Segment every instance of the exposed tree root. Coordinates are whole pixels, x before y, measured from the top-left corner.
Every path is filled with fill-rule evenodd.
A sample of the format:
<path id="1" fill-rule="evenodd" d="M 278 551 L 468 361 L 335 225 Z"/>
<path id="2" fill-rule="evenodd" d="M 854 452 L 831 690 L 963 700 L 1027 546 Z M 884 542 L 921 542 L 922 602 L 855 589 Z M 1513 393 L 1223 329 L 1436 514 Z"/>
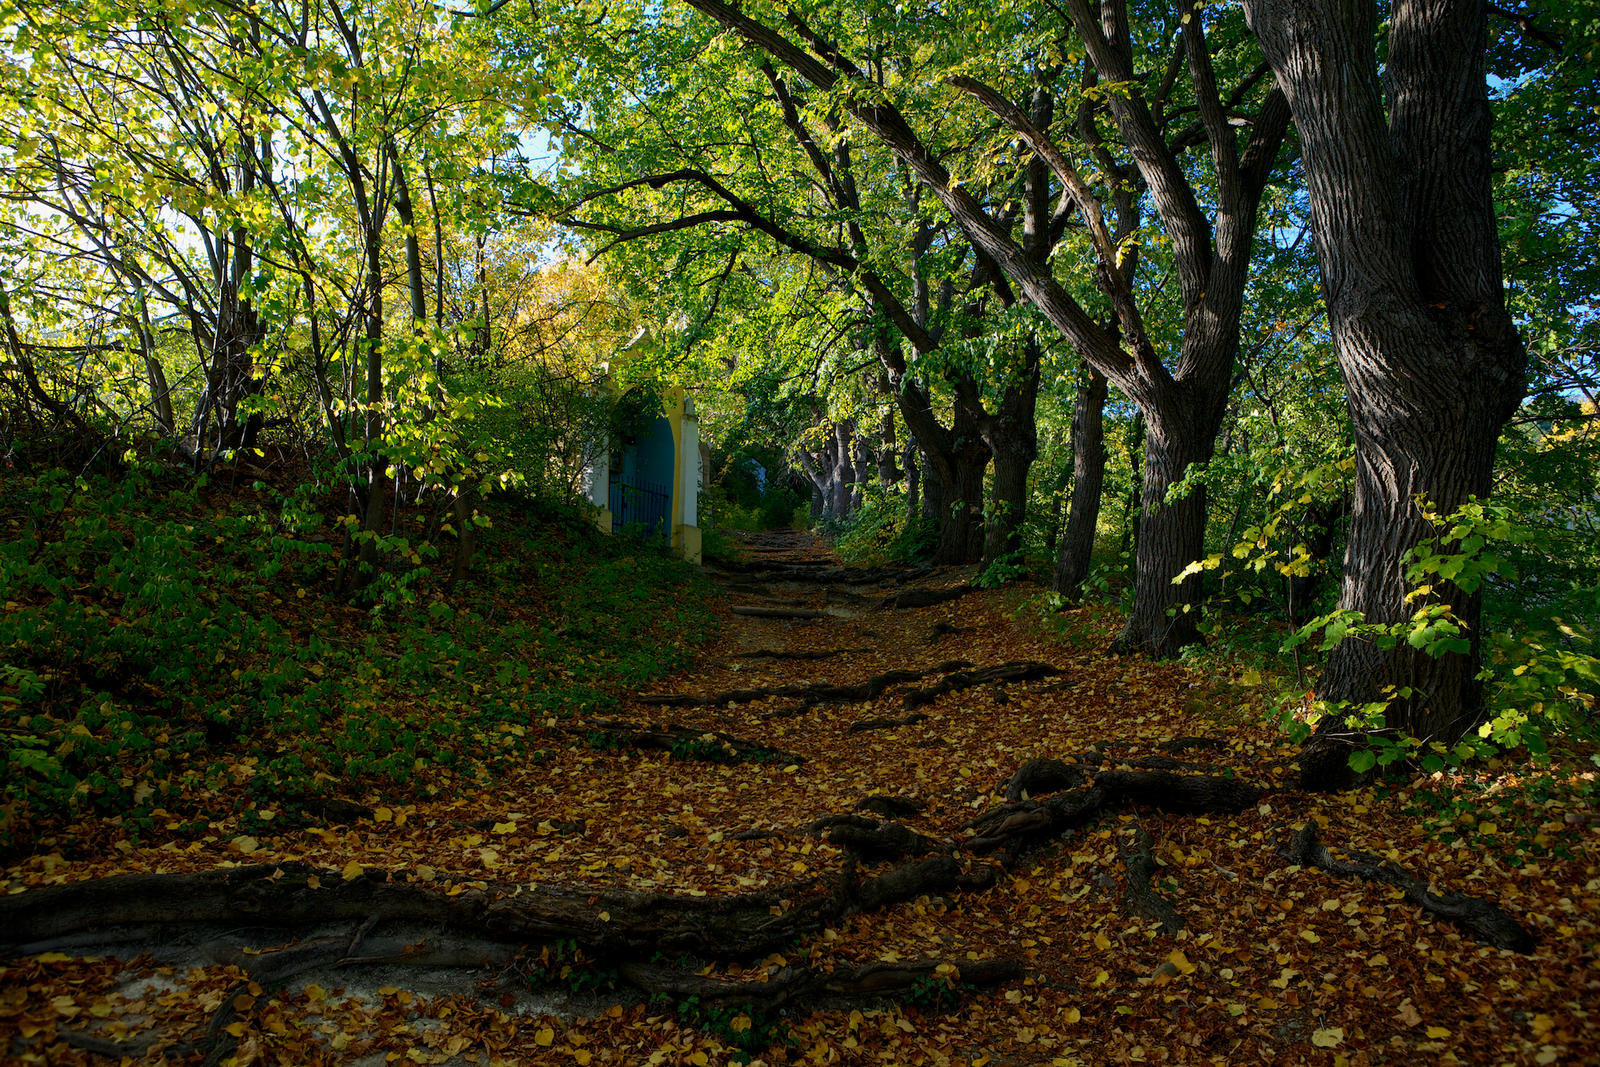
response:
<path id="1" fill-rule="evenodd" d="M 1088 771 L 1083 765 L 1050 758 L 1034 758 L 1023 763 L 1015 773 L 1007 785 L 1005 794 L 1008 804 L 1015 804 L 1032 796 L 1058 792 L 1083 786 L 1088 782 Z"/>
<path id="2" fill-rule="evenodd" d="M 805 661 L 822 660 L 853 653 L 866 653 L 874 650 L 861 646 L 860 648 L 840 648 L 824 650 L 759 650 L 740 653 L 736 658 L 745 659 L 764 659 Z"/>
<path id="3" fill-rule="evenodd" d="M 737 604 L 729 609 L 733 614 L 748 617 L 771 618 L 800 621 L 811 621 L 830 617 L 827 612 L 810 609 L 787 607 L 742 606 Z"/>
<path id="4" fill-rule="evenodd" d="M 758 575 L 770 581 L 796 583 L 842 585 L 864 585 L 891 582 L 902 583 L 926 576 L 932 568 L 883 567 L 862 569 L 816 564 L 765 562 L 718 562 L 716 569 L 752 576 Z"/>
<path id="5" fill-rule="evenodd" d="M 1159 923 L 1164 933 L 1173 937 L 1184 929 L 1184 924 L 1168 901 L 1157 893 L 1150 884 L 1156 869 L 1151 836 L 1140 826 L 1136 830 L 1132 843 L 1122 850 L 1126 875 L 1125 898 L 1130 911 L 1138 917 Z"/>
<path id="6" fill-rule="evenodd" d="M 828 972 L 805 966 L 788 966 L 761 980 L 752 981 L 718 978 L 651 964 L 622 964 L 619 971 L 628 982 L 648 992 L 679 998 L 695 997 L 704 1005 L 750 1005 L 770 1010 L 800 1000 L 893 996 L 922 988 L 931 979 L 943 980 L 952 993 L 964 987 L 987 988 L 1018 979 L 1023 971 L 1014 960 L 953 960 L 921 959 L 872 964 L 860 967 L 840 967 Z"/>
<path id="7" fill-rule="evenodd" d="M 580 737 L 593 747 L 647 749 L 667 751 L 676 758 L 717 763 L 771 762 L 802 763 L 806 758 L 798 754 L 741 738 L 721 731 L 701 729 L 689 726 L 643 725 L 612 720 L 596 720 L 568 725 L 566 732 Z"/>
<path id="8" fill-rule="evenodd" d="M 906 707 L 919 707 L 930 703 L 946 693 L 981 685 L 1030 681 L 1060 673 L 1056 667 L 1040 662 L 1024 661 L 1003 664 L 977 670 L 951 673 L 934 685 L 909 691 L 903 696 Z"/>
<path id="9" fill-rule="evenodd" d="M 932 644 L 945 636 L 976 632 L 977 627 L 953 625 L 947 621 L 941 620 L 933 625 L 930 629 L 926 639 L 927 643 Z"/>
<path id="10" fill-rule="evenodd" d="M 1315 823 L 1308 823 L 1279 845 L 1278 854 L 1292 864 L 1317 868 L 1341 877 L 1356 877 L 1401 889 L 1410 901 L 1429 914 L 1455 924 L 1482 944 L 1525 954 L 1532 952 L 1537 943 L 1534 935 L 1498 906 L 1484 900 L 1453 892 L 1436 893 L 1429 888 L 1428 882 L 1392 862 L 1370 853 L 1351 851 L 1345 860 L 1337 859 L 1318 841 Z"/>
<path id="11" fill-rule="evenodd" d="M 886 609 L 903 610 L 930 606 L 951 601 L 979 591 L 978 587 L 966 585 L 940 589 L 912 589 L 906 590 L 884 600 L 882 605 Z"/>
<path id="12" fill-rule="evenodd" d="M 866 719 L 851 723 L 847 732 L 854 733 L 878 729 L 887 729 L 916 724 L 928 720 L 926 713 L 914 712 L 900 717 L 887 717 Z"/>
<path id="13" fill-rule="evenodd" d="M 878 794 L 874 794 L 859 801 L 854 808 L 859 811 L 868 811 L 886 818 L 906 818 L 916 815 L 926 809 L 926 803 L 918 799 Z"/>
<path id="14" fill-rule="evenodd" d="M 808 829 L 813 833 L 827 832 L 828 843 L 853 852 L 870 862 L 904 859 L 927 854 L 935 848 L 935 842 L 896 821 L 871 819 L 860 815 L 846 814 L 826 817 L 813 823 Z"/>
<path id="15" fill-rule="evenodd" d="M 1218 776 L 1182 775 L 1167 771 L 1094 771 L 1090 784 L 1038 800 L 1028 799 L 1002 805 L 974 819 L 967 825 L 978 833 L 967 845 L 973 852 L 983 853 L 1006 849 L 1013 857 L 1090 821 L 1106 811 L 1141 805 L 1176 814 L 1237 813 L 1252 804 L 1261 795 L 1258 787 L 1234 779 Z"/>
<path id="16" fill-rule="evenodd" d="M 352 879 L 302 863 L 268 864 L 190 874 L 127 875 L 35 889 L 0 898 L 1 953 L 12 954 L 14 946 L 125 923 L 222 924 L 299 928 L 342 922 L 430 924 L 447 933 L 527 945 L 569 938 L 594 959 L 648 959 L 653 952 L 688 952 L 724 960 L 766 954 L 793 940 L 814 934 L 849 914 L 872 911 L 923 895 L 947 892 L 961 884 L 962 864 L 949 856 L 936 856 L 897 866 L 875 877 L 859 878 L 852 863 L 835 875 L 752 893 L 704 897 L 535 884 L 469 889 L 451 897 L 436 886 L 388 880 L 387 872 L 371 871 Z"/>
<path id="17" fill-rule="evenodd" d="M 1203 736 L 1186 736 L 1177 738 L 1162 743 L 1156 746 L 1165 752 L 1176 754 L 1193 749 L 1201 749 L 1217 751 L 1226 751 L 1227 743 L 1221 739 Z"/>
<path id="18" fill-rule="evenodd" d="M 944 662 L 923 670 L 891 670 L 857 683 L 845 684 L 815 683 L 734 690 L 708 695 L 688 694 L 659 694 L 643 695 L 638 698 L 640 703 L 655 706 L 680 707 L 700 707 L 723 706 L 734 703 L 748 703 L 773 697 L 798 699 L 804 709 L 819 704 L 859 703 L 876 699 L 892 686 L 907 684 L 937 674 L 949 674 L 966 670 L 974 665 L 964 659 Z"/>

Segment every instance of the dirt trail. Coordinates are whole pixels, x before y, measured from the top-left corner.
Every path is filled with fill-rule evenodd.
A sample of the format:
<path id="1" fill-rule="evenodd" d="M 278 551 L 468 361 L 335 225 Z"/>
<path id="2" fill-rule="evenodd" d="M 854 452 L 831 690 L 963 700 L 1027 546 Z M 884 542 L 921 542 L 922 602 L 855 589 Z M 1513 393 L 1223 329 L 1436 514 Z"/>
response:
<path id="1" fill-rule="evenodd" d="M 1467 1039 L 1509 1061 L 1580 1052 L 1593 1037 L 1572 1012 L 1593 993 L 1594 916 L 1563 918 L 1591 947 L 1544 950 L 1535 971 L 1517 954 L 1486 948 L 1468 921 L 1424 912 L 1397 881 L 1316 869 L 1315 843 L 1293 835 L 1311 825 L 1328 841 L 1382 848 L 1370 793 L 1330 799 L 1294 793 L 1283 739 L 1261 723 L 1257 692 L 1236 678 L 1103 655 L 1113 619 L 1076 618 L 1076 644 L 1051 637 L 1017 609 L 1036 589 L 970 590 L 965 573 L 903 570 L 848 574 L 813 534 L 750 535 L 740 564 L 714 570 L 722 630 L 692 669 L 630 697 L 619 715 L 535 724 L 544 755 L 495 783 L 377 812 L 352 824 L 285 832 L 242 851 L 226 831 L 186 849 L 137 846 L 7 870 L 11 921 L 38 923 L 28 953 L 0 970 L 0 1055 L 21 1062 L 103 1062 L 113 1052 L 174 1062 L 723 1063 L 747 1054 L 769 1063 L 1042 1063 L 1310 1059 L 1331 1048 L 1366 1063 L 1442 1053 Z M 254 912 L 179 929 L 118 911 L 125 948 L 66 928 L 83 899 L 64 895 L 32 913 L 15 905 L 48 885 L 132 870 L 178 877 L 192 917 L 250 902 Z M 1465 888 L 1546 932 L 1528 881 L 1489 857 L 1441 847 L 1406 856 L 1443 890 Z M 1440 996 L 1441 987 L 1496 990 L 1496 997 Z M 120 908 L 135 895 L 120 891 L 93 907 Z M 165 959 L 133 957 L 165 940 Z M 284 951 L 312 953 L 298 971 Z"/>

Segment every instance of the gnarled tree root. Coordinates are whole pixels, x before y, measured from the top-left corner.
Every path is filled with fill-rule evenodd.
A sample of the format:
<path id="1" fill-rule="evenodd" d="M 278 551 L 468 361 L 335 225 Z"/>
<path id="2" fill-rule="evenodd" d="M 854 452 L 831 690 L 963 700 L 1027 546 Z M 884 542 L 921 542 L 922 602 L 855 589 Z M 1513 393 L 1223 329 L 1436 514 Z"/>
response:
<path id="1" fill-rule="evenodd" d="M 767 953 L 794 939 L 813 934 L 849 914 L 868 912 L 922 895 L 946 892 L 962 884 L 962 864 L 948 856 L 935 856 L 897 866 L 876 877 L 858 878 L 852 863 L 838 874 L 759 892 L 703 897 L 535 884 L 468 889 L 453 896 L 423 883 L 390 881 L 387 872 L 371 871 L 352 879 L 302 863 L 265 864 L 190 874 L 135 874 L 33 889 L 0 898 L 0 954 L 12 955 L 17 946 L 63 937 L 84 930 L 136 923 L 221 923 L 293 928 L 329 923 L 378 921 L 432 924 L 450 933 L 524 945 L 570 938 L 592 958 L 648 958 L 653 952 L 689 952 L 715 958 L 741 958 Z"/>
<path id="2" fill-rule="evenodd" d="M 934 685 L 907 691 L 904 696 L 905 707 L 914 708 L 928 704 L 947 693 L 986 684 L 997 684 L 1030 681 L 1059 674 L 1059 669 L 1048 664 L 1032 661 L 1019 661 L 976 670 L 950 673 Z"/>
<path id="3" fill-rule="evenodd" d="M 1320 869 L 1340 877 L 1357 877 L 1403 890 L 1407 899 L 1427 913 L 1455 924 L 1482 944 L 1524 954 L 1531 953 L 1537 944 L 1534 935 L 1498 906 L 1484 900 L 1453 892 L 1435 893 L 1429 887 L 1428 882 L 1392 862 L 1366 852 L 1348 852 L 1348 859 L 1337 859 L 1318 841 L 1315 823 L 1308 823 L 1278 846 L 1278 854 L 1290 863 Z"/>
<path id="4" fill-rule="evenodd" d="M 1158 923 L 1167 935 L 1174 936 L 1184 929 L 1184 924 L 1168 901 L 1157 893 L 1150 884 L 1156 869 L 1151 836 L 1139 826 L 1131 844 L 1122 851 L 1126 875 L 1125 898 L 1130 911 L 1138 917 Z"/>
<path id="5" fill-rule="evenodd" d="M 619 969 L 624 979 L 647 992 L 679 998 L 693 997 L 708 1005 L 749 1004 L 769 1010 L 799 1000 L 890 996 L 915 990 L 931 979 L 944 979 L 952 990 L 963 987 L 986 988 L 1018 979 L 1023 972 L 1019 964 L 1010 960 L 953 960 L 921 959 L 881 963 L 823 971 L 812 967 L 788 966 L 760 981 L 726 979 L 688 973 L 654 964 L 624 963 Z"/>
<path id="6" fill-rule="evenodd" d="M 882 605 L 884 609 L 903 610 L 931 606 L 951 601 L 979 591 L 978 587 L 966 585 L 940 589 L 909 589 L 883 600 Z"/>
<path id="7" fill-rule="evenodd" d="M 788 764 L 805 762 L 803 756 L 718 731 L 685 726 L 641 725 L 611 720 L 576 723 L 565 728 L 567 733 L 582 737 L 596 748 L 616 747 L 667 751 L 677 758 L 717 763 L 779 762 Z"/>
<path id="8" fill-rule="evenodd" d="M 711 694 L 647 694 L 637 698 L 640 703 L 655 706 L 682 707 L 719 707 L 734 703 L 748 703 L 772 697 L 798 699 L 805 708 L 820 704 L 863 702 L 876 699 L 891 687 L 915 682 L 936 674 L 949 674 L 966 670 L 975 665 L 963 659 L 943 662 L 925 670 L 890 670 L 857 683 L 846 684 L 818 683 L 732 690 Z"/>
<path id="9" fill-rule="evenodd" d="M 1098 771 L 1087 785 L 1041 799 L 1029 799 L 1005 804 L 981 815 L 966 825 L 979 833 L 967 845 L 973 852 L 984 853 L 1006 848 L 1013 856 L 1091 821 L 1105 811 L 1138 805 L 1177 814 L 1237 813 L 1254 803 L 1262 791 L 1258 787 L 1229 777 L 1201 775 L 1186 775 L 1160 770 Z"/>
<path id="10" fill-rule="evenodd" d="M 780 619 L 802 621 L 811 621 L 830 617 L 828 612 L 796 607 L 770 606 L 747 606 L 737 605 L 729 609 L 732 614 L 748 617 Z"/>

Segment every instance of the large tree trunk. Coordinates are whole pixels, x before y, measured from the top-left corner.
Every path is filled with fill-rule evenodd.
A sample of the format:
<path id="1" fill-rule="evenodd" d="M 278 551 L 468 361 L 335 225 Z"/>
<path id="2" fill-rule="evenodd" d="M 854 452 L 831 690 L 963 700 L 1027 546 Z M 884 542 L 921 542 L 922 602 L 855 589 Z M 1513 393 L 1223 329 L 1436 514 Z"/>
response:
<path id="1" fill-rule="evenodd" d="M 1340 606 L 1381 624 L 1403 623 L 1416 611 L 1404 573 L 1408 552 L 1433 533 L 1418 501 L 1447 512 L 1490 489 L 1495 445 L 1501 428 L 1522 398 L 1527 357 L 1504 305 L 1502 271 L 1491 196 L 1490 112 L 1486 85 L 1484 4 L 1463 0 L 1400 0 L 1391 11 L 1388 67 L 1381 81 L 1374 48 L 1377 9 L 1325 0 L 1246 0 L 1247 14 L 1289 102 L 1300 136 L 1319 261 L 1335 347 L 1345 380 L 1355 437 L 1358 476 Z M 1400 735 L 1451 743 L 1479 721 L 1483 712 L 1478 682 L 1480 596 L 1436 581 L 1434 591 L 1465 627 L 1468 651 L 1432 657 L 1402 641 L 1388 651 L 1351 638 L 1336 647 L 1322 675 L 1318 695 L 1333 701 L 1387 702 L 1386 727 Z M 1336 714 L 1326 716 L 1302 757 L 1302 781 L 1313 789 L 1348 783 L 1350 746 L 1367 732 Z"/>
<path id="2" fill-rule="evenodd" d="M 1008 387 L 996 415 L 982 414 L 976 420 L 994 460 L 992 504 L 987 515 L 983 561 L 985 567 L 1022 551 L 1022 534 L 1027 512 L 1027 481 L 1030 468 L 1037 455 L 1036 401 L 1040 378 L 1041 351 L 1037 339 L 1031 336 L 1025 341 L 1025 356 L 1019 380 Z M 973 401 L 978 400 L 975 388 L 968 394 Z"/>
<path id="3" fill-rule="evenodd" d="M 1056 558 L 1052 588 L 1072 603 L 1081 599 L 1084 582 L 1088 575 L 1101 504 L 1106 460 L 1102 411 L 1108 394 L 1107 380 L 1090 367 L 1087 380 L 1076 391 L 1071 429 L 1073 455 L 1072 488 L 1067 519 Z"/>
<path id="4" fill-rule="evenodd" d="M 1213 423 L 1208 434 L 1197 427 L 1172 426 L 1169 420 L 1152 416 L 1147 419 L 1141 504 L 1136 550 L 1134 605 L 1116 645 L 1118 651 L 1135 651 L 1158 657 L 1174 656 L 1185 646 L 1201 642 L 1199 630 L 1201 591 L 1200 575 L 1195 572 L 1177 584 L 1172 580 L 1191 563 L 1203 558 L 1208 496 L 1202 483 L 1178 500 L 1166 503 L 1168 492 L 1193 464 L 1210 460 L 1217 426 Z"/>

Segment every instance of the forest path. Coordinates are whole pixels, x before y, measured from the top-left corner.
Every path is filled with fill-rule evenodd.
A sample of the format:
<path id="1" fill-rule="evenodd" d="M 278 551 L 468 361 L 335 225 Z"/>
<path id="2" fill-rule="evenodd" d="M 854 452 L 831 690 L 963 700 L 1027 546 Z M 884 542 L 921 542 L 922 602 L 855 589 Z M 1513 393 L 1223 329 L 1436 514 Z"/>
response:
<path id="1" fill-rule="evenodd" d="M 1312 1059 L 1330 1049 L 1372 1062 L 1493 1048 L 1497 1059 L 1530 1063 L 1554 1049 L 1571 1063 L 1591 1052 L 1595 907 L 1563 907 L 1500 854 L 1418 834 L 1397 800 L 1369 790 L 1330 799 L 1292 788 L 1292 752 L 1260 712 L 1258 690 L 1215 659 L 1203 669 L 1104 655 L 1116 619 L 1089 611 L 1069 616 L 1067 641 L 1030 610 L 1036 588 L 971 589 L 964 571 L 846 571 L 811 534 L 750 536 L 741 562 L 713 570 L 721 630 L 687 670 L 625 697 L 619 710 L 530 724 L 539 753 L 496 777 L 411 803 L 375 807 L 350 823 L 238 839 L 225 830 L 187 847 L 128 845 L 8 874 L 47 891 L 0 898 L 0 928 L 31 929 L 26 955 L 0 973 L 0 1038 L 18 1062 L 90 1063 L 118 1050 L 174 1062 L 725 1063 L 747 1054 L 769 1062 L 1009 1064 Z M 1440 886 L 1498 902 L 1548 936 L 1535 958 L 1481 947 L 1468 927 L 1420 912 L 1402 884 L 1352 862 L 1335 878 L 1303 829 L 1386 853 Z M 1595 888 L 1592 847 L 1555 877 Z M 82 878 L 129 872 L 156 874 L 149 882 L 106 881 L 99 897 Z"/>

